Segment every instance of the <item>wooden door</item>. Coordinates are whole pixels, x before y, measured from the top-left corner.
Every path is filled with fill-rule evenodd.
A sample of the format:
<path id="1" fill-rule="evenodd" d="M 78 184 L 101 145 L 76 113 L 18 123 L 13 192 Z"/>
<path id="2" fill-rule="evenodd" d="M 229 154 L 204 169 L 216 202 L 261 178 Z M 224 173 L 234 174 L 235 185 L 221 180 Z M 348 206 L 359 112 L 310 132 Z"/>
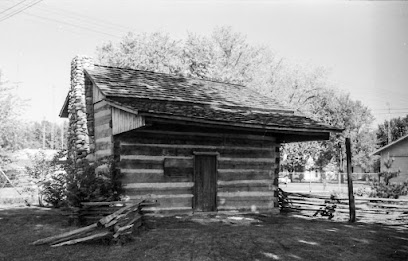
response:
<path id="1" fill-rule="evenodd" d="M 216 202 L 217 180 L 217 154 L 203 153 L 195 153 L 194 162 L 194 204 L 193 206 L 195 211 L 216 211 Z"/>

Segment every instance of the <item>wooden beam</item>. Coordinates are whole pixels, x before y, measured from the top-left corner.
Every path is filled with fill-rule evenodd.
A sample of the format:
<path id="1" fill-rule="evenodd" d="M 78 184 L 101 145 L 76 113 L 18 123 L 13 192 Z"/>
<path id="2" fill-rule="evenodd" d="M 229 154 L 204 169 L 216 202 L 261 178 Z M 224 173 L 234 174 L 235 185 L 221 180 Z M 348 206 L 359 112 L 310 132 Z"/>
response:
<path id="1" fill-rule="evenodd" d="M 101 137 L 96 139 L 95 142 L 96 143 L 102 143 L 106 142 L 108 143 L 112 143 L 112 138 L 111 136 L 107 136 L 105 137 Z"/>
<path id="2" fill-rule="evenodd" d="M 184 176 L 180 176 L 174 177 L 165 176 L 163 169 L 120 169 L 122 175 L 121 180 L 122 184 L 141 183 L 155 183 L 178 182 L 191 182 L 193 179 L 193 173 L 192 169 L 189 173 L 187 173 L 188 169 L 182 169 L 182 173 L 184 173 Z"/>
<path id="3" fill-rule="evenodd" d="M 268 184 L 273 185 L 273 181 L 268 179 L 269 180 L 246 180 L 228 181 L 222 181 L 218 180 L 217 185 L 218 183 L 218 186 L 224 185 L 229 185 L 246 184 Z"/>
<path id="4" fill-rule="evenodd" d="M 218 179 L 221 181 L 229 181 L 250 180 L 258 180 L 271 179 L 275 176 L 273 171 L 267 170 L 248 169 L 244 170 L 230 169 L 219 169 L 218 172 Z"/>
<path id="5" fill-rule="evenodd" d="M 99 111 L 94 113 L 94 118 L 100 118 L 104 116 L 111 115 L 111 111 L 108 109 L 104 109 L 106 110 L 99 110 Z"/>
<path id="6" fill-rule="evenodd" d="M 276 141 L 275 137 L 266 136 L 262 135 L 246 134 L 222 133 L 200 132 L 195 132 L 187 131 L 189 132 L 179 131 L 174 131 L 158 130 L 144 129 L 142 130 L 138 130 L 138 132 L 143 133 L 147 133 L 163 135 L 193 136 L 215 137 L 230 138 L 236 138 L 254 140 L 259 140 Z"/>
<path id="7" fill-rule="evenodd" d="M 68 111 L 69 97 L 69 93 L 68 93 L 64 101 L 64 103 L 60 111 L 59 116 L 61 118 L 68 118 Z"/>
<path id="8" fill-rule="evenodd" d="M 165 159 L 172 159 L 187 160 L 191 160 L 193 159 L 192 156 L 188 157 L 182 156 L 158 156 L 140 155 L 122 155 L 121 158 L 121 160 L 139 160 L 156 161 L 161 162 Z"/>
<path id="9" fill-rule="evenodd" d="M 95 113 L 101 110 L 105 110 L 110 108 L 110 106 L 111 105 L 107 104 L 105 100 L 101 100 L 103 101 L 100 101 L 96 103 L 94 103 L 94 111 Z"/>
<path id="10" fill-rule="evenodd" d="M 194 155 L 194 152 L 203 152 L 218 153 L 226 158 L 234 158 L 232 157 L 241 158 L 275 158 L 277 154 L 273 148 L 248 147 L 234 146 L 222 146 L 190 145 L 181 145 L 173 144 L 169 145 L 165 144 L 151 144 L 135 143 L 126 145 L 122 145 L 120 142 L 120 151 L 121 155 L 140 155 L 163 156 L 173 157 L 188 156 Z"/>
<path id="11" fill-rule="evenodd" d="M 175 182 L 173 183 L 168 182 L 164 183 L 140 183 L 126 184 L 125 183 L 124 188 L 156 188 L 160 189 L 167 188 L 190 188 L 194 186 L 194 183 L 192 182 Z"/>
<path id="12" fill-rule="evenodd" d="M 236 200 L 240 200 L 237 198 L 243 197 L 247 197 L 251 198 L 252 197 L 256 198 L 260 197 L 261 198 L 265 198 L 265 196 L 268 200 L 270 197 L 274 197 L 274 192 L 272 191 L 260 191 L 262 192 L 254 191 L 256 192 L 250 191 L 243 191 L 239 192 L 218 192 L 217 195 L 218 197 L 222 197 L 233 198 Z"/>
<path id="13" fill-rule="evenodd" d="M 50 247 L 57 247 L 67 245 L 71 245 L 82 242 L 99 239 L 104 238 L 108 236 L 113 234 L 113 233 L 109 231 L 106 231 L 87 236 L 86 237 L 72 240 L 63 242 L 58 244 L 53 245 Z"/>
<path id="14" fill-rule="evenodd" d="M 131 113 L 131 114 L 138 115 L 138 111 L 133 109 L 131 109 L 127 107 L 123 106 L 119 103 L 108 99 L 109 100 L 106 100 L 107 103 L 113 107 L 117 108 L 118 109 L 123 110 L 123 111 Z"/>
<path id="15" fill-rule="evenodd" d="M 351 172 L 352 174 L 351 157 L 351 145 L 350 138 L 346 138 L 346 148 L 347 168 L 348 186 L 349 206 L 349 220 L 350 222 L 354 222 L 356 221 L 355 204 L 353 190 L 353 186 L 352 177 Z"/>
<path id="16" fill-rule="evenodd" d="M 169 144 L 209 146 L 225 146 L 256 147 L 273 149 L 277 144 L 273 138 L 273 140 L 266 138 L 264 139 L 261 135 L 256 139 L 252 139 L 252 137 L 245 137 L 246 135 L 237 136 L 224 133 L 208 133 L 208 135 L 194 135 L 193 133 L 181 132 L 177 134 L 167 133 L 163 133 L 147 132 L 143 130 L 138 129 L 120 134 L 115 136 L 115 138 L 119 143 L 123 142 L 127 143 L 158 144 Z"/>
<path id="17" fill-rule="evenodd" d="M 93 224 L 86 227 L 81 228 L 70 231 L 59 235 L 46 238 L 38 240 L 32 243 L 32 245 L 38 245 L 52 243 L 57 241 L 58 240 L 69 237 L 73 235 L 76 235 L 89 232 L 94 230 L 97 228 L 97 224 Z"/>
<path id="18" fill-rule="evenodd" d="M 333 127 L 321 128 L 314 128 L 292 127 L 284 127 L 268 125 L 253 124 L 230 122 L 226 122 L 209 120 L 201 119 L 195 119 L 184 117 L 179 116 L 159 115 L 156 114 L 143 112 L 144 113 L 139 112 L 140 115 L 147 116 L 153 122 L 174 123 L 178 121 L 182 124 L 194 125 L 205 127 L 218 126 L 222 126 L 226 128 L 235 129 L 249 129 L 265 131 L 270 131 L 276 133 L 293 133 L 291 134 L 302 133 L 317 134 L 331 132 L 342 132 L 342 130 Z"/>
<path id="19" fill-rule="evenodd" d="M 271 148 L 253 147 L 231 146 L 227 146 L 219 145 L 221 146 L 201 145 L 197 145 L 175 144 L 148 144 L 133 142 L 129 142 L 123 141 L 119 144 L 124 147 L 128 146 L 143 147 L 164 148 L 186 149 L 198 149 L 219 150 L 242 150 L 246 151 L 250 150 L 259 151 L 268 151 L 272 150 Z"/>

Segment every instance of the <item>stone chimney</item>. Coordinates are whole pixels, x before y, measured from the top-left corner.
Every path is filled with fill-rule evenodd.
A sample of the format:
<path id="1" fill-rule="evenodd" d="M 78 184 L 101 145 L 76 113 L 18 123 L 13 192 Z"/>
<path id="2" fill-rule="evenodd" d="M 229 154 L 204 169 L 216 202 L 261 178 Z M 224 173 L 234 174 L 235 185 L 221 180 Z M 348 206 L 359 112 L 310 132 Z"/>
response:
<path id="1" fill-rule="evenodd" d="M 86 90 L 84 69 L 93 69 L 93 61 L 91 57 L 83 56 L 76 56 L 71 63 L 71 85 L 69 93 L 68 117 L 69 121 L 68 140 L 68 155 L 73 161 L 78 172 L 82 171 L 83 164 L 85 159 L 90 152 L 90 140 L 88 128 L 87 113 L 87 103 L 92 103 L 92 90 Z"/>

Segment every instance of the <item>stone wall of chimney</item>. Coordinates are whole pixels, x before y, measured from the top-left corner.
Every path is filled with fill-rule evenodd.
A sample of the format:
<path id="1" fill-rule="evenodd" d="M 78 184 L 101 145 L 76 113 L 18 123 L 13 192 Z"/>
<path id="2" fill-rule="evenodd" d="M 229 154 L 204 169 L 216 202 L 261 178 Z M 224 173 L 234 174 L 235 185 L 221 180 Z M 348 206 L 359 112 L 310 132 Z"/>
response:
<path id="1" fill-rule="evenodd" d="M 85 81 L 84 69 L 93 69 L 93 62 L 91 57 L 83 56 L 77 56 L 72 60 L 71 67 L 71 85 L 69 93 L 68 117 L 69 121 L 68 140 L 68 155 L 73 161 L 78 172 L 82 171 L 83 166 L 85 159 L 93 154 L 94 145 L 93 136 L 93 113 L 86 112 L 92 108 L 92 85 Z"/>

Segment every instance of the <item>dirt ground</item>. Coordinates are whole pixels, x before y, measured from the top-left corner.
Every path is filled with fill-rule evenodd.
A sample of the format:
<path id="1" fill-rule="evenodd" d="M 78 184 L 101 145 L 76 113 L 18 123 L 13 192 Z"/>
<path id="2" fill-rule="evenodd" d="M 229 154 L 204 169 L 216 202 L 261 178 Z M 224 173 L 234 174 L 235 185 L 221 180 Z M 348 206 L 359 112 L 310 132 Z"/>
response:
<path id="1" fill-rule="evenodd" d="M 30 243 L 38 239 L 64 232 L 76 228 L 68 225 L 67 219 L 58 210 L 33 207 L 0 208 L 0 260 L 143 260 L 348 260 L 408 260 L 408 231 L 406 226 L 357 223 L 352 224 L 347 222 L 308 218 L 301 215 L 285 214 L 272 216 L 254 215 L 209 214 L 156 218 L 149 218 L 145 229 L 134 236 L 132 241 L 121 244 L 111 244 L 101 241 L 57 248 L 46 246 L 31 246 Z"/>

